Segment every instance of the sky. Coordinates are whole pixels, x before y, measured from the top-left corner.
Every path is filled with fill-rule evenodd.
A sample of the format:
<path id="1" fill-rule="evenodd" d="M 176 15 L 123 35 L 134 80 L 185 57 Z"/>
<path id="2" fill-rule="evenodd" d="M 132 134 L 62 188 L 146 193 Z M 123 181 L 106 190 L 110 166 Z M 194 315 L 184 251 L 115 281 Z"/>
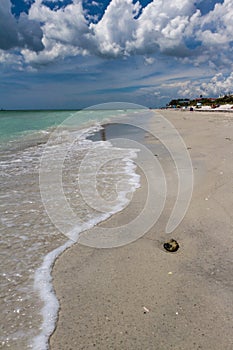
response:
<path id="1" fill-rule="evenodd" d="M 163 107 L 173 98 L 213 97 L 233 93 L 233 0 L 100 0 L 0 0 L 0 108 L 7 109 L 73 109 L 89 107 L 96 104 L 110 102 L 127 102 L 140 104 L 147 107 Z"/>

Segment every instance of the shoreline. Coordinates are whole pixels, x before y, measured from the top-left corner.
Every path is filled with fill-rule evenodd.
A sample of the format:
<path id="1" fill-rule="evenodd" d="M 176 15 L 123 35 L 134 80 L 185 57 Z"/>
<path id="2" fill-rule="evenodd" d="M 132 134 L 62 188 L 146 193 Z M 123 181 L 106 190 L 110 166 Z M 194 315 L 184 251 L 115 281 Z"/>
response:
<path id="1" fill-rule="evenodd" d="M 222 113 L 225 112 L 229 113 L 233 113 L 233 109 L 228 109 L 230 108 L 226 109 L 216 108 L 211 109 L 213 108 L 196 108 L 194 107 L 192 111 L 189 112 L 213 112 L 218 113 L 218 112 Z M 160 109 L 160 111 L 167 110 L 172 111 L 185 112 L 189 111 L 188 109 L 184 110 L 181 109 L 183 108 L 166 108 L 164 109 Z"/>
<path id="2" fill-rule="evenodd" d="M 41 302 L 44 304 L 41 310 L 42 319 L 43 319 L 42 323 L 40 327 L 41 330 L 39 334 L 34 337 L 31 345 L 33 349 L 46 349 L 49 342 L 49 339 L 55 331 L 58 318 L 59 311 L 60 305 L 53 288 L 52 281 L 52 270 L 56 261 L 59 257 L 61 255 L 72 246 L 75 242 L 68 240 L 63 245 L 58 247 L 46 254 L 43 260 L 42 264 L 36 271 L 34 277 L 34 289 L 38 294 Z"/>
<path id="3" fill-rule="evenodd" d="M 35 336 L 30 344 L 36 350 L 47 349 L 47 345 L 56 328 L 60 306 L 52 285 L 52 271 L 57 259 L 67 250 L 72 246 L 77 243 L 76 240 L 68 239 L 63 245 L 57 247 L 45 255 L 41 266 L 35 271 L 34 278 L 34 289 L 38 294 L 40 302 L 44 305 L 41 310 L 42 319 L 42 323 L 40 327 L 40 333 Z M 89 132 L 91 133 L 83 132 L 87 135 L 86 139 L 96 141 L 109 141 L 102 139 L 102 132 L 112 124 L 102 123 L 101 129 L 94 127 L 96 130 Z M 127 171 L 133 176 L 134 180 L 135 191 L 138 186 L 138 174 L 134 172 L 134 166 L 127 164 Z M 88 226 L 92 228 L 111 219 L 112 216 L 116 215 L 118 211 L 109 214 L 107 218 L 103 219 L 93 226 L 93 222 Z M 80 235 L 87 230 L 79 232 Z M 130 159 L 134 158 L 132 153 Z M 117 125 L 116 123 L 112 125 Z"/>
<path id="4" fill-rule="evenodd" d="M 218 110 L 212 109 L 214 110 L 210 109 L 196 109 L 193 111 L 198 112 L 208 112 L 223 113 L 233 113 L 233 110 L 225 109 L 216 109 Z"/>
<path id="5" fill-rule="evenodd" d="M 73 245 L 56 259 L 52 272 L 54 289 L 61 305 L 55 330 L 49 340 L 51 350 L 76 349 L 139 349 L 143 348 L 165 350 L 169 348 L 177 349 L 231 349 L 232 340 L 231 329 L 231 314 L 233 282 L 231 276 L 232 261 L 230 248 L 232 237 L 231 215 L 229 209 L 233 203 L 233 195 L 226 190 L 232 183 L 231 175 L 233 168 L 230 161 L 232 154 L 230 147 L 233 124 L 233 118 L 225 120 L 223 115 L 211 117 L 203 111 L 203 119 L 195 119 L 195 113 L 184 111 L 177 111 L 176 115 L 166 110 L 158 110 L 160 114 L 165 115 L 178 129 L 185 141 L 192 158 L 195 175 L 195 184 L 191 205 L 183 221 L 172 235 L 165 234 L 164 229 L 174 197 L 169 198 L 163 214 L 155 226 L 140 239 L 120 248 L 106 249 L 99 249 L 87 247 L 77 244 Z M 100 224 L 104 226 L 126 223 L 136 215 L 145 200 L 145 184 L 136 191 L 134 199 L 128 208 Z M 172 236 L 179 241 L 180 249 L 177 253 L 171 254 L 164 251 L 162 245 L 165 239 Z M 169 189 L 174 182 L 168 180 Z"/>

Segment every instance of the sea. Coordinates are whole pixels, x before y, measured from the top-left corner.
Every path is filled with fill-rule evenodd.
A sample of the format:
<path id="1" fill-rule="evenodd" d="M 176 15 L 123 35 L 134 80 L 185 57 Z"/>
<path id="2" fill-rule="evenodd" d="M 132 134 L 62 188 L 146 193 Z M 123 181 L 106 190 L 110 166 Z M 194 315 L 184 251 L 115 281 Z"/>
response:
<path id="1" fill-rule="evenodd" d="M 0 349 L 26 349 L 43 350 L 48 349 L 49 337 L 54 330 L 57 319 L 59 304 L 53 289 L 51 272 L 55 259 L 75 242 L 66 234 L 69 229 L 69 218 L 62 214 L 61 207 L 58 213 L 58 223 L 50 214 L 42 196 L 40 179 L 41 171 L 46 175 L 46 169 L 41 169 L 43 155 L 52 154 L 51 164 L 62 164 L 62 185 L 62 190 L 69 206 L 80 220 L 80 226 L 76 227 L 76 239 L 79 233 L 94 226 L 122 209 L 128 200 L 127 193 L 132 194 L 140 185 L 140 177 L 137 173 L 135 162 L 138 150 L 116 147 L 107 139 L 104 126 L 116 123 L 128 122 L 141 117 L 141 109 L 136 107 L 115 104 L 114 108 L 104 105 L 84 110 L 72 110 L 54 111 L 40 110 L 0 111 L 0 245 L 1 267 L 0 276 L 1 280 L 0 301 Z M 100 211 L 85 200 L 82 191 L 91 187 L 96 180 L 98 192 L 108 203 L 114 200 L 114 208 L 110 205 Z M 126 187 L 122 189 L 118 204 L 116 196 L 116 183 L 128 182 Z M 56 194 L 50 199 L 50 207 L 56 215 L 57 199 Z M 83 167 L 86 157 L 93 149 L 96 157 L 88 157 L 89 167 Z M 107 154 L 118 154 L 104 164 L 103 157 Z M 82 166 L 82 190 L 79 185 L 79 173 Z M 94 180 L 97 163 L 101 164 L 97 178 Z M 52 184 L 57 179 L 50 176 L 49 180 Z M 121 133 L 124 127 L 118 127 L 116 132 Z M 65 229 L 61 228 L 59 219 Z"/>

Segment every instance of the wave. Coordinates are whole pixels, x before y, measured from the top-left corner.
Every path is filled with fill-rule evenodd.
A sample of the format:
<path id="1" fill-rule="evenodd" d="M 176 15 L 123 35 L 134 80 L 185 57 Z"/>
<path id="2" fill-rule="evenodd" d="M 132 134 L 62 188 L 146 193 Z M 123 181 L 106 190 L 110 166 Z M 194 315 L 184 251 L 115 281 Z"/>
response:
<path id="1" fill-rule="evenodd" d="M 30 346 L 35 350 L 47 350 L 49 347 L 49 339 L 55 328 L 58 317 L 59 303 L 53 288 L 51 272 L 56 260 L 63 252 L 74 244 L 78 239 L 79 234 L 84 231 L 91 228 L 110 217 L 114 214 L 124 209 L 129 202 L 127 195 L 129 193 L 133 193 L 140 185 L 140 176 L 136 172 L 136 166 L 133 160 L 134 160 L 137 155 L 137 150 L 131 149 L 122 149 L 122 169 L 117 173 L 114 166 L 111 167 L 103 173 L 103 176 L 110 176 L 111 181 L 114 181 L 114 176 L 124 176 L 127 183 L 119 192 L 118 201 L 114 207 L 109 206 L 109 211 L 95 214 L 74 227 L 74 232 L 70 234 L 70 237 L 74 237 L 74 240 L 70 239 L 64 244 L 47 254 L 44 258 L 42 265 L 36 270 L 34 278 L 34 288 L 37 292 L 44 305 L 41 311 L 43 321 L 40 328 L 40 332 L 33 340 Z M 107 141 L 102 141 L 94 142 L 88 139 L 89 136 L 102 128 L 101 124 L 91 122 L 88 127 L 79 131 L 78 135 L 79 147 L 95 150 L 94 157 L 94 161 L 98 163 L 103 156 L 100 151 L 101 150 L 105 152 L 112 152 L 115 150 L 121 154 L 121 149 L 112 146 L 111 142 Z M 109 118 L 105 118 L 102 122 L 105 123 L 109 121 Z M 88 189 L 88 182 L 85 187 Z M 89 203 L 90 205 L 94 205 L 93 203 Z M 92 195 L 90 191 L 90 197 Z"/>

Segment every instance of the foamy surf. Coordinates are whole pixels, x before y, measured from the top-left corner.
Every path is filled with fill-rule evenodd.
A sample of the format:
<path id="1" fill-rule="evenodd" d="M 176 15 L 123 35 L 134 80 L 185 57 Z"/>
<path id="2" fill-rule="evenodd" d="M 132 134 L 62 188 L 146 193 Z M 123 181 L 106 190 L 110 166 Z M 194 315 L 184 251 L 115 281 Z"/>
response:
<path id="1" fill-rule="evenodd" d="M 2 253 L 3 253 L 1 283 L 3 299 L 2 312 L 2 320 L 5 328 L 0 336 L 0 344 L 18 350 L 30 348 L 35 349 L 48 349 L 48 342 L 56 324 L 59 307 L 59 303 L 53 290 L 51 272 L 55 260 L 60 254 L 77 240 L 81 232 L 88 230 L 117 212 L 123 210 L 128 203 L 133 192 L 139 187 L 140 179 L 136 172 L 135 160 L 138 152 L 134 149 L 123 149 L 114 146 L 108 141 L 92 141 L 87 137 L 101 129 L 102 121 L 111 121 L 116 111 L 105 111 L 101 121 L 102 112 L 98 110 L 98 116 L 95 121 L 95 111 L 90 111 L 93 116 L 93 121 L 86 120 L 87 111 L 77 127 L 71 123 L 67 128 L 61 128 L 61 138 L 57 145 L 50 145 L 55 148 L 67 140 L 71 134 L 75 141 L 69 149 L 64 161 L 63 176 L 63 185 L 64 193 L 72 209 L 81 220 L 72 227 L 72 240 L 67 240 L 66 236 L 56 228 L 46 212 L 41 199 L 38 177 L 41 157 L 45 149 L 49 137 L 54 130 L 51 122 L 48 128 L 41 130 L 21 134 L 15 139 L 9 135 L 10 147 L 6 146 L 5 140 L 1 143 L 0 178 L 1 182 L 0 195 L 2 202 L 0 208 L 1 213 Z M 108 205 L 105 211 L 98 211 L 86 205 L 78 188 L 78 172 L 77 172 L 86 154 L 91 151 L 96 152 L 90 171 L 95 161 L 100 162 L 104 155 L 114 153 L 118 158 L 100 168 L 100 175 L 97 179 L 98 187 Z M 89 174 L 89 180 L 86 184 L 86 190 L 89 186 L 93 172 Z M 63 219 L 62 207 L 59 216 Z M 52 206 L 56 203 L 56 198 L 53 199 Z M 14 113 L 12 120 L 16 121 Z M 59 152 L 54 154 L 59 157 Z M 30 114 L 29 119 L 34 116 Z"/>
<path id="2" fill-rule="evenodd" d="M 133 160 L 137 157 L 137 150 L 129 149 L 127 150 L 113 147 L 109 141 L 94 143 L 88 140 L 87 143 L 97 148 L 99 152 L 99 147 L 109 152 L 115 150 L 119 153 L 118 158 L 121 154 L 125 156 L 120 160 L 123 162 L 122 170 L 118 172 L 118 173 L 121 177 L 123 172 L 126 178 L 120 189 L 118 187 L 118 194 L 117 203 L 114 202 L 114 208 L 110 204 L 108 212 L 104 212 L 81 224 L 75 226 L 68 236 L 73 238 L 68 241 L 45 256 L 44 260 L 40 268 L 36 270 L 34 281 L 34 287 L 44 304 L 41 312 L 43 319 L 39 334 L 34 338 L 32 343 L 30 346 L 35 350 L 47 350 L 49 347 L 49 339 L 55 328 L 58 317 L 59 306 L 59 302 L 53 289 L 51 272 L 55 261 L 65 250 L 73 245 L 77 241 L 80 234 L 82 232 L 90 229 L 99 223 L 107 219 L 116 213 L 124 209 L 130 202 L 129 194 L 133 194 L 136 189 L 140 186 L 140 177 L 136 172 L 136 165 Z M 87 130 L 82 134 L 82 147 L 85 143 L 84 135 L 89 135 L 94 131 L 96 131 L 100 128 L 95 126 L 95 129 Z M 113 174 L 116 175 L 117 171 L 113 170 Z M 93 203 L 88 203 L 93 207 Z M 110 174 L 106 172 L 107 177 Z"/>
<path id="3" fill-rule="evenodd" d="M 32 344 L 28 345 L 34 350 L 47 350 L 49 347 L 48 341 L 50 336 L 53 332 L 55 328 L 56 323 L 59 309 L 59 303 L 54 291 L 52 283 L 52 278 L 51 273 L 53 265 L 58 256 L 68 248 L 75 243 L 70 240 L 63 245 L 57 248 L 46 255 L 42 264 L 37 270 L 35 274 L 34 281 L 34 289 L 38 294 L 44 305 L 41 311 L 42 316 L 43 320 L 42 324 L 40 328 L 40 333 L 33 339 Z"/>

